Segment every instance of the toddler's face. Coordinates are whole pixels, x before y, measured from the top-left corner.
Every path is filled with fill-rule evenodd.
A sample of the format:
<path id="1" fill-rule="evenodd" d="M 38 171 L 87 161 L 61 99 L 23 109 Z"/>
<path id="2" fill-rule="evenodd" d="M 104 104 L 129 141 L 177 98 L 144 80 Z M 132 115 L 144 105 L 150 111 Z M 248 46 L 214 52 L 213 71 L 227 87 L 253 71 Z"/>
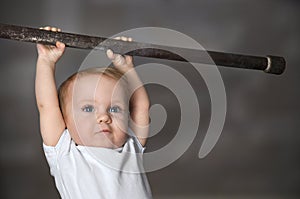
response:
<path id="1" fill-rule="evenodd" d="M 127 94 L 123 83 L 117 83 L 117 80 L 101 75 L 86 75 L 76 79 L 73 84 L 73 91 L 68 94 L 68 101 L 66 105 L 66 125 L 70 132 L 72 138 L 77 144 L 81 145 L 110 148 L 119 148 L 124 144 L 127 138 L 128 119 L 129 115 Z"/>

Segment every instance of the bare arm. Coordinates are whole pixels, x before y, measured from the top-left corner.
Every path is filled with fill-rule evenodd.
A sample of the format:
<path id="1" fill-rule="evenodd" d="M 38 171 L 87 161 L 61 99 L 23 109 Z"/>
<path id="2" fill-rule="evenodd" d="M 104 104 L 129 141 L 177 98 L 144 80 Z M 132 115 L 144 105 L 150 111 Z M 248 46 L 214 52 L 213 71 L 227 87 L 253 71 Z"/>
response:
<path id="1" fill-rule="evenodd" d="M 145 146 L 149 132 L 149 108 L 150 104 L 149 100 L 148 95 L 137 73 L 134 69 L 133 61 L 131 56 L 122 56 L 118 54 L 114 54 L 111 50 L 107 50 L 107 55 L 112 61 L 115 67 L 124 73 L 125 73 L 129 84 L 129 92 L 134 91 L 130 99 L 130 113 L 132 121 L 130 122 L 130 126 L 142 145 Z M 132 39 L 130 38 L 123 37 L 119 37 L 115 39 L 120 39 L 124 41 L 132 41 Z"/>
<path id="2" fill-rule="evenodd" d="M 43 141 L 46 145 L 51 146 L 55 146 L 57 143 L 62 133 L 65 128 L 65 123 L 60 109 L 59 104 L 58 96 L 55 81 L 55 65 L 58 60 L 62 55 L 66 46 L 63 43 L 57 42 L 55 47 L 51 46 L 47 46 L 39 44 L 37 45 L 38 55 L 36 70 L 35 89 L 37 106 L 39 111 L 40 121 L 40 128 Z M 45 30 L 51 30 L 51 27 L 46 27 Z M 56 31 L 58 30 L 52 27 L 52 31 Z"/>
<path id="3" fill-rule="evenodd" d="M 144 146 L 145 146 L 149 132 L 149 108 L 150 104 L 149 100 L 148 95 L 136 71 L 134 70 L 130 70 L 126 75 L 129 81 L 129 85 L 130 89 L 128 90 L 134 91 L 130 99 L 130 113 L 132 121 L 131 120 L 130 126 L 135 133 L 139 140 L 143 147 Z"/>

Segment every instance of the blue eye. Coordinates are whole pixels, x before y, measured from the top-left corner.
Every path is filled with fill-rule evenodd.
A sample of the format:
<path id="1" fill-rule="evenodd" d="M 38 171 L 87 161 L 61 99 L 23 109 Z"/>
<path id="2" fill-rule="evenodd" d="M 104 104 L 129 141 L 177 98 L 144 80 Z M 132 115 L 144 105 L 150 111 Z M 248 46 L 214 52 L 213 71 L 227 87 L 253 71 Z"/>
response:
<path id="1" fill-rule="evenodd" d="M 116 106 L 109 108 L 108 112 L 109 111 L 111 113 L 117 113 L 121 112 L 121 111 L 120 107 Z"/>
<path id="2" fill-rule="evenodd" d="M 82 111 L 87 112 L 94 112 L 95 109 L 94 106 L 90 105 L 87 105 L 83 107 L 82 110 Z"/>

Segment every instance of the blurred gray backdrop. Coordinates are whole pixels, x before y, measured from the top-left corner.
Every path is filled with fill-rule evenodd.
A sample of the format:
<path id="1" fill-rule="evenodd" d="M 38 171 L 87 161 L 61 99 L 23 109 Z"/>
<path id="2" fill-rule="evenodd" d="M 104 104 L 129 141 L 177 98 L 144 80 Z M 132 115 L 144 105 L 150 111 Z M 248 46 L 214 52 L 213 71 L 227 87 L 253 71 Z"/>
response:
<path id="1" fill-rule="evenodd" d="M 295 0 L 201 0 L 197 1 L 163 0 L 142 1 L 136 0 L 127 1 L 111 0 L 107 1 L 93 0 L 28 0 L 24 1 L 10 0 L 0 0 L 0 23 L 4 23 L 36 27 L 47 25 L 56 26 L 68 32 L 96 35 L 108 37 L 129 29 L 150 26 L 168 28 L 181 32 L 193 38 L 207 49 L 211 50 L 258 55 L 281 55 L 287 59 L 287 71 L 281 76 L 268 75 L 262 72 L 220 68 L 227 94 L 227 115 L 225 125 L 221 136 L 215 147 L 209 155 L 203 159 L 198 159 L 198 153 L 209 123 L 210 113 L 210 102 L 206 87 L 201 77 L 190 77 L 190 81 L 197 84 L 194 88 L 198 95 L 201 112 L 200 128 L 195 140 L 182 157 L 167 167 L 148 174 L 154 198 L 282 198 L 299 198 L 300 194 L 300 103 L 300 67 L 299 48 L 300 40 L 300 2 Z M 36 51 L 34 44 L 16 42 L 0 39 L 0 100 L 1 104 L 0 121 L 0 153 L 1 191 L 0 198 L 44 198 L 59 198 L 42 150 L 42 142 L 39 132 L 38 113 L 35 105 L 34 86 Z M 178 122 L 178 104 L 174 95 L 165 88 L 155 85 L 146 86 L 152 102 L 164 105 L 168 113 L 168 120 L 161 133 L 149 139 L 148 146 L 149 151 L 155 150 L 165 145 L 173 138 Z M 83 50 L 68 49 L 58 64 L 57 81 L 58 85 L 72 73 L 76 71 L 85 57 L 90 52 Z M 180 71 L 180 63 L 163 62 L 169 65 L 174 64 Z M 136 59 L 139 63 L 148 62 L 142 59 Z M 187 66 L 182 72 L 190 71 Z"/>

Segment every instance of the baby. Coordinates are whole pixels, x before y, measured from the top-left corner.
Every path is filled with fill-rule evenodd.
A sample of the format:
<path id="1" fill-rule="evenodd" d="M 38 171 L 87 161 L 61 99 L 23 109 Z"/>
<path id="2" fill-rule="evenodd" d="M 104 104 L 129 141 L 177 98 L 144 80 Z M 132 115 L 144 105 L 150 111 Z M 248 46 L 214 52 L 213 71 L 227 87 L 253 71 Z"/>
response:
<path id="1" fill-rule="evenodd" d="M 104 68 L 92 68 L 81 71 L 71 76 L 61 85 L 58 94 L 56 89 L 55 78 L 55 65 L 65 50 L 65 45 L 58 41 L 55 46 L 48 46 L 37 44 L 38 56 L 36 70 L 36 99 L 40 117 L 40 127 L 45 155 L 49 164 L 51 174 L 55 180 L 56 186 L 62 198 L 68 198 L 72 199 L 81 198 L 87 199 L 106 198 L 112 199 L 117 198 L 152 198 L 149 184 L 143 169 L 141 159 L 148 134 L 149 114 L 149 98 L 134 68 L 132 57 L 115 54 L 109 49 L 106 54 L 112 62 L 114 67 Z M 60 29 L 46 26 L 43 30 L 60 31 Z M 132 38 L 119 37 L 115 39 L 132 42 Z"/>

